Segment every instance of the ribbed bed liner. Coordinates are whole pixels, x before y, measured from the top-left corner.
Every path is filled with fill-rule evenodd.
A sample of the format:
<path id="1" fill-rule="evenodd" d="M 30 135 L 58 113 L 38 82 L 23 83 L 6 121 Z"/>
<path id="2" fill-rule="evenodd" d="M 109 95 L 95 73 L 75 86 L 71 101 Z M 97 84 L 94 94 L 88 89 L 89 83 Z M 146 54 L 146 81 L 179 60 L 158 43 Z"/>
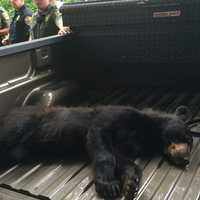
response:
<path id="1" fill-rule="evenodd" d="M 36 199 L 67 200 L 91 200 L 98 199 L 94 189 L 93 178 L 90 165 L 87 163 L 81 162 L 69 163 L 61 161 L 59 162 L 40 162 L 34 161 L 34 163 L 24 164 L 19 164 L 5 170 L 0 170 L 0 199 L 8 199 L 12 200 L 25 199 L 29 200 Z M 138 159 L 137 161 L 143 169 L 143 176 L 140 190 L 136 199 L 141 200 L 147 200 L 151 199 L 156 200 L 162 200 L 166 199 L 177 200 L 197 200 L 200 196 L 200 166 L 200 147 L 199 140 L 195 138 L 191 162 L 187 170 L 181 170 L 171 165 L 162 158 L 160 157 L 149 160 L 142 160 Z M 200 115 L 200 92 L 185 92 L 171 89 L 155 88 L 142 89 L 140 88 L 131 90 L 126 88 L 119 89 L 109 89 L 102 91 L 90 91 L 88 100 L 81 105 L 115 104 L 132 105 L 139 108 L 148 107 L 152 107 L 155 109 L 169 112 L 173 112 L 177 106 L 184 104 L 189 106 L 192 109 L 193 117 Z"/>

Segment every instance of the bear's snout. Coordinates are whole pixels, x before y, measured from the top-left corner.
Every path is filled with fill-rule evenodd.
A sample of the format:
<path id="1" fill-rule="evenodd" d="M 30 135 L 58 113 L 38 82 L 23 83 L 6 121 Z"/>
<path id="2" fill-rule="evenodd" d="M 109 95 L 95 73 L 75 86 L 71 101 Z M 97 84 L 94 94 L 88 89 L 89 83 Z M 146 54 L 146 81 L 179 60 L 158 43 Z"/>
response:
<path id="1" fill-rule="evenodd" d="M 172 162 L 177 165 L 181 166 L 185 166 L 189 164 L 189 160 L 191 149 L 190 145 L 186 143 L 173 143 L 169 145 L 167 151 L 169 157 Z"/>

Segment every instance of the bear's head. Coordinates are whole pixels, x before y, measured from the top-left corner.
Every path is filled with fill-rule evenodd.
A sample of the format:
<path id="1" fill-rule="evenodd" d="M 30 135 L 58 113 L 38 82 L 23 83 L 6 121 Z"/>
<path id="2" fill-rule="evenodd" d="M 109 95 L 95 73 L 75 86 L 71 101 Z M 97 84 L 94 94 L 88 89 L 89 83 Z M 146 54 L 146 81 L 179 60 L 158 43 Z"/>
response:
<path id="1" fill-rule="evenodd" d="M 175 114 L 173 117 L 167 119 L 162 128 L 162 138 L 164 145 L 164 153 L 167 157 L 172 163 L 181 167 L 184 167 L 189 164 L 189 161 L 193 143 L 193 138 L 188 128 L 187 121 L 190 117 L 190 113 L 189 109 L 185 106 L 181 106 L 176 109 Z"/>

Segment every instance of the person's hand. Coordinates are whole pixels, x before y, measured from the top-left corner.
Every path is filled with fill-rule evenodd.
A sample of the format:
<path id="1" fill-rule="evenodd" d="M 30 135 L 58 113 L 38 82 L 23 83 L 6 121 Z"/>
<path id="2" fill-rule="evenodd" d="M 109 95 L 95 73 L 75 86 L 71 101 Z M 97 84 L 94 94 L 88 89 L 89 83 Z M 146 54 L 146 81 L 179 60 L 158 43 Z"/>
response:
<path id="1" fill-rule="evenodd" d="M 63 36 L 63 35 L 70 34 L 72 31 L 69 26 L 64 26 L 66 27 L 63 27 L 59 30 L 58 35 Z"/>
<path id="2" fill-rule="evenodd" d="M 9 45 L 10 43 L 9 39 L 8 38 L 4 38 L 2 41 L 2 43 L 5 47 L 5 45 Z"/>

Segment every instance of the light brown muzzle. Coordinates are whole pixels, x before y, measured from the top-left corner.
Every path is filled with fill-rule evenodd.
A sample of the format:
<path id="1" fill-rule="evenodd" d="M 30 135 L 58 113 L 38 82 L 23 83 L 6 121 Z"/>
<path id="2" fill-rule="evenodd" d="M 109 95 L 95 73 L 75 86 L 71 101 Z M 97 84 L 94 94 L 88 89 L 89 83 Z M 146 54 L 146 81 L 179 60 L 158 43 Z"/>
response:
<path id="1" fill-rule="evenodd" d="M 188 163 L 189 165 L 189 159 L 191 150 L 191 146 L 189 144 L 185 143 L 173 143 L 169 145 L 167 149 L 167 153 L 169 157 L 169 158 L 173 163 L 177 165 L 186 166 Z"/>

